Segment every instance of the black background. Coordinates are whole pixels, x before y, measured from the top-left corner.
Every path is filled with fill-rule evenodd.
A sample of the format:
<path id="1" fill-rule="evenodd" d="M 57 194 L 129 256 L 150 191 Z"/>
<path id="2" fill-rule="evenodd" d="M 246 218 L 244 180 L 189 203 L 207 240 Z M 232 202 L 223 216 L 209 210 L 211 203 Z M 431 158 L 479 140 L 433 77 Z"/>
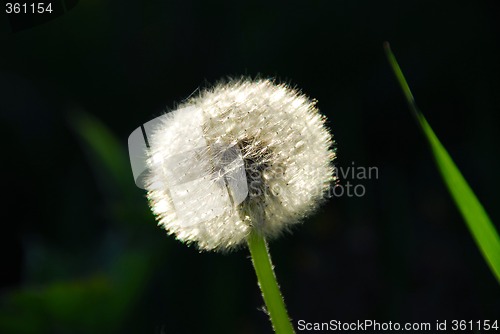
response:
<path id="1" fill-rule="evenodd" d="M 144 192 L 135 187 L 126 154 L 127 137 L 134 128 L 173 107 L 196 90 L 228 77 L 273 77 L 296 86 L 319 103 L 338 144 L 338 166 L 376 166 L 380 178 L 360 181 L 367 188 L 365 197 L 335 197 L 292 233 L 270 243 L 274 264 L 292 319 L 317 322 L 373 319 L 396 322 L 415 321 L 499 319 L 500 288 L 484 261 L 438 174 L 423 136 L 412 118 L 384 55 L 382 43 L 389 40 L 422 110 L 494 221 L 499 222 L 498 194 L 500 161 L 497 146 L 499 142 L 500 80 L 499 8 L 495 1 L 164 1 L 101 1 L 79 1 L 72 9 L 44 23 L 17 31 L 5 14 L 0 15 L 0 113 L 2 149 L 2 199 L 0 332 L 15 333 L 271 333 L 271 326 L 261 310 L 262 302 L 246 249 L 230 254 L 202 253 L 175 240 L 158 227 L 148 209 Z M 112 163 L 104 164 L 79 131 L 86 123 L 89 135 L 108 130 L 113 136 L 99 146 Z"/>

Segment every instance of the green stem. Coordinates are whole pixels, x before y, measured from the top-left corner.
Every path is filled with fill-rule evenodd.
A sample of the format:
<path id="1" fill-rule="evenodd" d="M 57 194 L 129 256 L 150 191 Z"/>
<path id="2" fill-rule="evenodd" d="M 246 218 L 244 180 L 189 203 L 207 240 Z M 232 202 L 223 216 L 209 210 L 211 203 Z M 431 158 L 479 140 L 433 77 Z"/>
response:
<path id="1" fill-rule="evenodd" d="M 263 236 L 256 232 L 252 232 L 248 238 L 248 244 L 253 264 L 264 301 L 274 329 L 277 334 L 295 333 L 287 313 L 283 298 L 280 291 L 273 268 L 268 250 L 267 244 Z"/>

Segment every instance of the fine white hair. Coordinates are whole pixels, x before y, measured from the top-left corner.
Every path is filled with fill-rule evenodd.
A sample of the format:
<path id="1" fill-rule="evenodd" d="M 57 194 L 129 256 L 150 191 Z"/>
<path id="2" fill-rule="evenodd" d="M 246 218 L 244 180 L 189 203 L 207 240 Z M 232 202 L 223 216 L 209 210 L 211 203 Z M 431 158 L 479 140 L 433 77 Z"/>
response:
<path id="1" fill-rule="evenodd" d="M 333 178 L 333 160 L 335 156 L 331 134 L 325 126 L 325 117 L 320 114 L 313 101 L 294 89 L 270 80 L 241 79 L 222 83 L 191 98 L 173 111 L 166 114 L 151 136 L 148 163 L 149 173 L 146 178 L 146 187 L 151 208 L 161 226 L 185 243 L 196 243 L 200 250 L 229 250 L 241 245 L 252 230 L 269 238 L 275 237 L 292 225 L 299 222 L 318 207 Z"/>

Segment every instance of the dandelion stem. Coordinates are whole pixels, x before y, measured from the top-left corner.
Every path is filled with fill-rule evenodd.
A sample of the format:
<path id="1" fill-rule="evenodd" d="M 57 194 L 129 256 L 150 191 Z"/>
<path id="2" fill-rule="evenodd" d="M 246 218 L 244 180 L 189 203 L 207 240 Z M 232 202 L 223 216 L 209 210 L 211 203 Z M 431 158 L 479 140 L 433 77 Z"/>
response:
<path id="1" fill-rule="evenodd" d="M 263 236 L 256 232 L 252 232 L 248 238 L 248 244 L 253 264 L 264 301 L 274 329 L 277 334 L 295 333 L 287 312 L 286 307 L 277 282 L 267 245 L 267 244 Z"/>

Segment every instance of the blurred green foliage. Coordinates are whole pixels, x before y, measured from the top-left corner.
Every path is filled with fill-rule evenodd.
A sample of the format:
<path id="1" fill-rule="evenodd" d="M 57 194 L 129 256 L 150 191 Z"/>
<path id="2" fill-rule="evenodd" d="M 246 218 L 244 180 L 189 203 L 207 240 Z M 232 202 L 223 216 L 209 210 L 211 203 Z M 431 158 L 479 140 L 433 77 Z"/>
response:
<path id="1" fill-rule="evenodd" d="M 134 242 L 124 243 L 104 267 L 97 272 L 88 274 L 88 278 L 80 278 L 31 286 L 12 291 L 5 296 L 0 307 L 0 331 L 7 333 L 112 333 L 123 331 L 124 319 L 130 316 L 137 299 L 143 294 L 155 260 L 154 254 L 161 254 L 162 260 L 166 259 L 166 243 L 154 243 L 155 239 L 147 238 L 138 243 Z M 111 212 L 120 224 L 118 234 L 138 236 L 145 231 L 140 225 L 145 221 L 152 220 L 142 197 L 133 197 L 134 183 L 128 181 L 130 172 L 127 168 L 128 160 L 125 151 L 113 134 L 99 121 L 83 111 L 70 114 L 70 125 L 81 140 L 97 176 L 101 179 Z M 106 257 L 107 250 L 103 249 L 100 257 Z"/>

